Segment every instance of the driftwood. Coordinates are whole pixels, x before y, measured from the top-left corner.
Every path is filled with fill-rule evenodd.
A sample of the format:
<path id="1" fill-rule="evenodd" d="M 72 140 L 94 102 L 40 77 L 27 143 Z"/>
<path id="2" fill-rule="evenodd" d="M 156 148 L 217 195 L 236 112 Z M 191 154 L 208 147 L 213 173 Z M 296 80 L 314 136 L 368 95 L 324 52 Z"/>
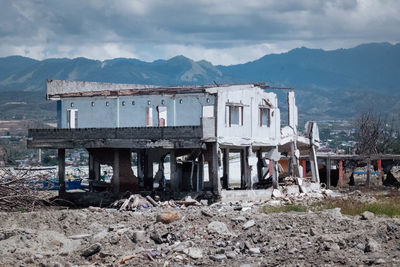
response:
<path id="1" fill-rule="evenodd" d="M 9 211 L 19 210 L 23 211 L 34 210 L 36 207 L 51 204 L 45 197 L 45 192 L 40 193 L 35 187 L 35 181 L 39 181 L 43 179 L 39 174 L 35 174 L 28 169 L 24 170 L 15 170 L 11 168 L 2 168 L 0 171 L 0 210 Z"/>
<path id="2" fill-rule="evenodd" d="M 112 208 L 115 208 L 121 211 L 134 211 L 139 207 L 145 207 L 154 206 L 154 207 L 158 206 L 158 204 L 154 199 L 149 196 L 145 198 L 140 195 L 136 194 L 132 194 L 126 199 L 121 199 L 117 200 L 113 203 L 111 205 Z"/>

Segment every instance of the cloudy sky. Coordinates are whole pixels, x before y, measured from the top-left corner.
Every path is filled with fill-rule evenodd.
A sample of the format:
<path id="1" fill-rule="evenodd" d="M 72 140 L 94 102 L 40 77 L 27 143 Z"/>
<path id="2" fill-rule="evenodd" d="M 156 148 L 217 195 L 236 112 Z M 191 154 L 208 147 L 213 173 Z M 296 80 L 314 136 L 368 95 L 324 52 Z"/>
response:
<path id="1" fill-rule="evenodd" d="M 241 63 L 256 59 L 266 54 L 284 52 L 300 46 L 328 49 L 347 48 L 368 42 L 400 42 L 400 0 L 394 0 L 217 0 L 83 0 L 0 0 L 0 57 L 12 55 L 21 55 L 39 59 L 58 57 L 72 58 L 81 56 L 101 60 L 119 57 L 136 58 L 147 61 L 170 58 L 176 55 L 183 55 L 196 60 L 205 59 L 213 63 L 226 65 Z"/>

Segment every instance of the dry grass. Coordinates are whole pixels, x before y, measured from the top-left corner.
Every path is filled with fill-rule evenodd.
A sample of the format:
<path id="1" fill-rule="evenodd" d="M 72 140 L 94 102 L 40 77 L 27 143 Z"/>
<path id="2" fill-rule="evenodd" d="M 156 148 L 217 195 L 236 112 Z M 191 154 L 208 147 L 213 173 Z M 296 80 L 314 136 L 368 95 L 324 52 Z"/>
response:
<path id="1" fill-rule="evenodd" d="M 400 217 L 400 197 L 397 193 L 397 195 L 390 195 L 380 199 L 375 202 L 371 203 L 366 203 L 355 201 L 351 199 L 343 200 L 329 200 L 329 199 L 319 202 L 315 202 L 308 206 L 297 204 L 293 204 L 281 206 L 265 206 L 260 209 L 260 212 L 267 213 L 294 212 L 319 211 L 323 210 L 336 208 L 340 208 L 342 214 L 351 215 L 358 215 L 364 212 L 364 211 L 368 211 L 378 215 L 385 215 L 391 217 Z"/>

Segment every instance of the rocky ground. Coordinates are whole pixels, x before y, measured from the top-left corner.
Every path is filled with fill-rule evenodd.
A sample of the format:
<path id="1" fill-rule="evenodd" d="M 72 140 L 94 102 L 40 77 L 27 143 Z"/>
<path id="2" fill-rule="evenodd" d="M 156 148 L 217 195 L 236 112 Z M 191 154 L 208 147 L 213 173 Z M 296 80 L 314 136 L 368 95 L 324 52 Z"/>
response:
<path id="1" fill-rule="evenodd" d="M 112 266 L 122 264 L 136 266 L 160 266 L 229 265 L 233 266 L 284 265 L 290 266 L 297 265 L 347 265 L 351 266 L 370 265 L 394 266 L 400 264 L 400 219 L 384 217 L 366 213 L 362 216 L 353 216 L 343 215 L 339 209 L 326 210 L 315 212 L 294 212 L 265 214 L 260 212 L 262 205 L 253 203 L 240 203 L 228 204 L 216 203 L 211 205 L 193 206 L 143 208 L 135 211 L 119 211 L 115 209 L 87 208 L 87 209 L 42 210 L 31 212 L 0 212 L 0 266 Z"/>

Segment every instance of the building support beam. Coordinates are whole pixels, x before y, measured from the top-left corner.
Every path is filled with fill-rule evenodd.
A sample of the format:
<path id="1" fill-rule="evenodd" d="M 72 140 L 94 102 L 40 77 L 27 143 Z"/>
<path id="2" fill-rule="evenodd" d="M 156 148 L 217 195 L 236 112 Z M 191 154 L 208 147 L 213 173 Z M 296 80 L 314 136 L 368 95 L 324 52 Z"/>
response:
<path id="1" fill-rule="evenodd" d="M 116 196 L 120 191 L 120 167 L 119 150 L 115 148 L 114 153 L 113 172 L 113 192 Z"/>
<path id="2" fill-rule="evenodd" d="M 326 159 L 326 187 L 329 189 L 331 186 L 331 160 L 329 156 Z"/>
<path id="3" fill-rule="evenodd" d="M 240 151 L 240 157 L 241 177 L 241 188 L 244 188 L 251 189 L 252 186 L 251 181 L 251 175 L 248 159 L 249 153 L 249 149 L 247 146 Z"/>
<path id="4" fill-rule="evenodd" d="M 279 183 L 278 184 L 279 175 L 278 162 L 272 160 L 271 159 L 270 164 L 272 164 L 273 169 L 272 174 L 272 184 L 274 189 L 278 189 Z"/>
<path id="5" fill-rule="evenodd" d="M 318 167 L 318 163 L 316 155 L 315 146 L 313 145 L 311 145 L 310 152 L 310 165 L 312 173 L 312 181 L 318 183 L 320 183 L 319 171 Z"/>
<path id="6" fill-rule="evenodd" d="M 306 168 L 307 164 L 307 161 L 306 160 L 302 160 L 301 162 L 303 171 L 302 172 L 302 178 L 305 178 L 307 174 Z"/>
<path id="7" fill-rule="evenodd" d="M 66 191 L 65 176 L 65 149 L 58 149 L 58 171 L 59 189 L 59 196 L 64 195 Z"/>
<path id="8" fill-rule="evenodd" d="M 370 171 L 371 165 L 371 159 L 369 158 L 367 158 L 367 174 L 366 185 L 369 186 L 370 184 L 371 170 Z"/>
<path id="9" fill-rule="evenodd" d="M 176 163 L 176 155 L 174 150 L 171 150 L 170 153 L 170 182 L 173 193 L 176 193 L 180 191 L 179 189 L 180 187 L 180 180 L 178 176 L 177 168 Z"/>
<path id="10" fill-rule="evenodd" d="M 262 150 L 260 148 L 259 151 L 258 149 L 256 153 L 257 159 L 257 173 L 258 181 L 260 182 L 263 178 L 263 173 L 262 173 L 264 165 L 263 162 L 262 154 Z"/>
<path id="11" fill-rule="evenodd" d="M 208 163 L 209 169 L 209 177 L 210 183 L 212 187 L 212 191 L 216 194 L 220 195 L 221 187 L 221 183 L 218 174 L 218 145 L 215 141 L 211 143 L 207 143 L 207 148 L 210 156 L 209 159 Z"/>
<path id="12" fill-rule="evenodd" d="M 338 184 L 341 188 L 343 185 L 343 160 L 339 160 L 338 164 L 339 172 L 339 179 Z"/>
<path id="13" fill-rule="evenodd" d="M 381 159 L 378 159 L 377 162 L 378 173 L 379 177 L 379 181 L 382 182 L 383 182 L 383 178 L 382 165 Z"/>
<path id="14" fill-rule="evenodd" d="M 225 148 L 224 150 L 223 148 L 223 187 L 224 189 L 228 189 L 229 187 L 229 148 Z"/>
<path id="15" fill-rule="evenodd" d="M 144 187 L 147 189 L 152 190 L 153 188 L 153 160 L 148 150 L 144 154 L 144 164 L 143 168 L 144 182 Z"/>

